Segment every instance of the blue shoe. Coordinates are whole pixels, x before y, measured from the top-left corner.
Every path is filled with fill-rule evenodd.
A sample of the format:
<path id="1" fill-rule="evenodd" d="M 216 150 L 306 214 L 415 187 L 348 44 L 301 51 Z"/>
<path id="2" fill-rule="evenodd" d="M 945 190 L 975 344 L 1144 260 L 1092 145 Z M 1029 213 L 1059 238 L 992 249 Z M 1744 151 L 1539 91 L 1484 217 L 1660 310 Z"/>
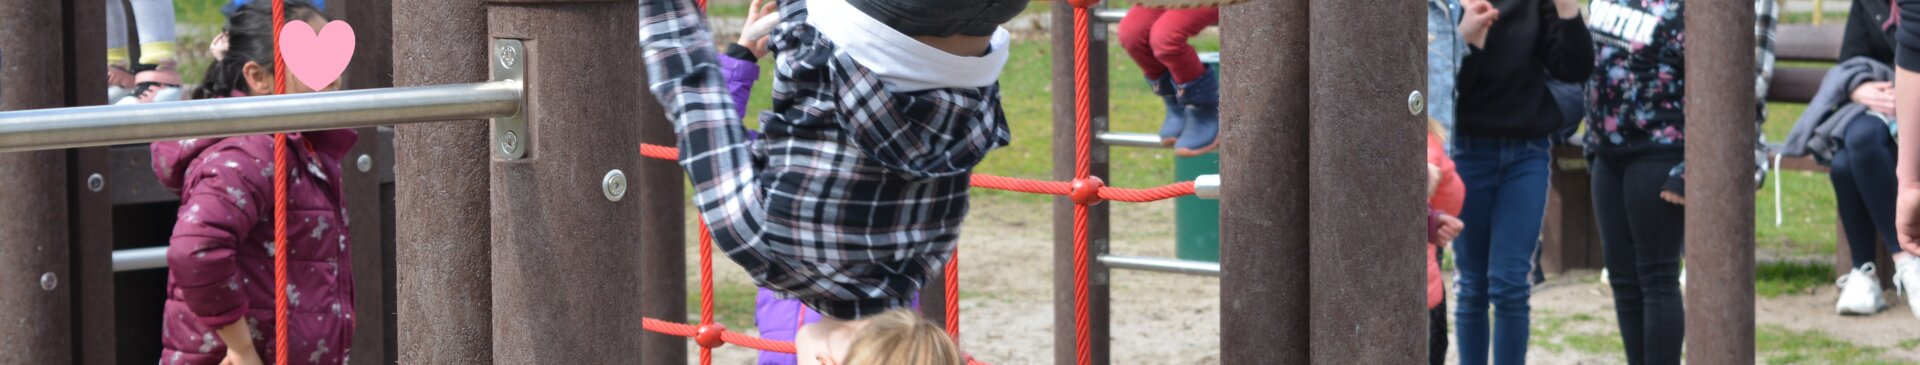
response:
<path id="1" fill-rule="evenodd" d="M 1173 146 L 1182 132 L 1187 117 L 1184 108 L 1177 97 L 1177 90 L 1169 74 L 1164 74 L 1160 77 L 1148 80 L 1154 94 L 1159 95 L 1165 108 L 1165 115 L 1159 134 L 1164 146 Z"/>
<path id="2" fill-rule="evenodd" d="M 1176 155 L 1183 157 L 1199 156 L 1213 151 L 1217 146 L 1217 138 L 1219 130 L 1219 83 L 1217 71 L 1211 67 L 1199 78 L 1178 85 L 1179 93 L 1178 97 L 1186 112 L 1186 123 L 1175 144 Z"/>

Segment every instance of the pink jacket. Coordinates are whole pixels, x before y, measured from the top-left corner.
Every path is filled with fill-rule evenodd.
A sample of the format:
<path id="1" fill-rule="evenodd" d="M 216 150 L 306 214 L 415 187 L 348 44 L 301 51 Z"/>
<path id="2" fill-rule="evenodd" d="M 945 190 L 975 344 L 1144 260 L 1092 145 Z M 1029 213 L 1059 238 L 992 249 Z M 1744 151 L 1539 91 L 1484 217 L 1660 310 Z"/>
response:
<path id="1" fill-rule="evenodd" d="M 1437 136 L 1430 133 L 1427 140 L 1427 162 L 1438 166 L 1441 172 L 1441 179 L 1435 193 L 1429 200 L 1429 206 L 1439 212 L 1458 217 L 1464 204 L 1465 186 L 1455 170 L 1455 165 L 1446 152 L 1444 144 Z M 1444 285 L 1437 254 L 1438 248 L 1447 242 L 1427 242 L 1428 262 L 1428 308 L 1431 309 L 1439 305 L 1444 297 Z"/>
<path id="2" fill-rule="evenodd" d="M 254 329 L 252 339 L 259 354 L 270 363 L 274 357 L 273 255 L 281 251 L 273 247 L 273 144 L 271 136 L 251 136 L 158 142 L 152 144 L 152 167 L 161 181 L 182 196 L 168 251 L 169 277 L 168 298 L 163 311 L 162 364 L 218 364 L 227 350 L 214 330 L 243 319 Z M 289 171 L 287 220 L 290 326 L 289 361 L 294 364 L 340 364 L 346 361 L 354 326 L 353 287 L 346 213 L 340 185 L 340 161 L 358 137 L 351 129 L 293 134 L 288 137 L 289 159 L 295 168 Z"/>

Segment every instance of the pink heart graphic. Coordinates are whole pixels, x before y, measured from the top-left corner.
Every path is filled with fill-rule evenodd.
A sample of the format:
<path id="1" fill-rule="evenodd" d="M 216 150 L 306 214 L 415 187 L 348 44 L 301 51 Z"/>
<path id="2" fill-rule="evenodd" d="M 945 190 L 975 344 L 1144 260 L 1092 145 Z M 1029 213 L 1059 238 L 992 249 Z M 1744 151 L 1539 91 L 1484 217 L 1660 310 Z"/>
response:
<path id="1" fill-rule="evenodd" d="M 353 30 L 347 23 L 337 20 L 327 23 L 318 34 L 308 31 L 313 28 L 308 22 L 295 20 L 284 25 L 279 39 L 281 46 L 280 52 L 289 70 L 304 84 L 314 90 L 321 90 L 338 79 L 348 65 L 354 50 L 355 41 Z"/>

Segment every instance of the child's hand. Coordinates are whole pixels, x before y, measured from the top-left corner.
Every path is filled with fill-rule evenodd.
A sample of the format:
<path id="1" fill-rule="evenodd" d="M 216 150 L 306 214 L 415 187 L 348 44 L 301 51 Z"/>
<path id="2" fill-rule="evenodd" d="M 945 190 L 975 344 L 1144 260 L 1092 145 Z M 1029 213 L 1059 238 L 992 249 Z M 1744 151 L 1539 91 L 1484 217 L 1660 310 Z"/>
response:
<path id="1" fill-rule="evenodd" d="M 1464 223 L 1454 216 L 1443 214 L 1439 216 L 1440 225 L 1437 231 L 1437 243 L 1452 242 L 1460 233 L 1464 227 Z"/>
<path id="2" fill-rule="evenodd" d="M 1900 187 L 1897 193 L 1896 208 L 1896 221 L 1897 239 L 1900 246 L 1904 251 L 1911 254 L 1920 255 L 1920 183 L 1907 183 Z"/>
<path id="3" fill-rule="evenodd" d="M 749 7 L 747 18 L 740 32 L 741 36 L 736 43 L 752 51 L 755 57 L 763 57 L 768 51 L 766 46 L 767 36 L 775 25 L 779 23 L 779 16 L 777 10 L 777 3 L 769 2 L 762 0 L 753 0 Z"/>
<path id="4" fill-rule="evenodd" d="M 227 352 L 226 356 L 220 363 L 220 365 L 263 365 L 263 361 L 256 352 L 250 349 L 236 350 L 230 348 Z"/>
<path id="5" fill-rule="evenodd" d="M 1499 16 L 1499 10 L 1487 0 L 1466 0 L 1462 2 L 1464 11 L 1462 19 L 1458 27 L 1458 31 L 1465 40 L 1476 48 L 1485 48 L 1484 44 L 1487 37 L 1488 31 Z"/>

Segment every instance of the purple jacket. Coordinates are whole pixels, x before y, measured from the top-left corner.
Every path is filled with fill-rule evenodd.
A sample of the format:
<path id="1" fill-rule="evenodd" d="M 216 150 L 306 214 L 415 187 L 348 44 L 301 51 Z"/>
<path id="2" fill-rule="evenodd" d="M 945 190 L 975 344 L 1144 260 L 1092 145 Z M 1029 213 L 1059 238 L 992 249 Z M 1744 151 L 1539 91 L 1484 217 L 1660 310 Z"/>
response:
<path id="1" fill-rule="evenodd" d="M 163 309 L 162 364 L 218 364 L 225 356 L 226 348 L 214 330 L 243 319 L 253 328 L 254 348 L 266 360 L 274 359 L 273 256 L 278 251 L 273 245 L 273 145 L 271 136 L 256 135 L 236 137 L 158 142 L 152 144 L 152 168 L 162 183 L 181 194 L 181 204 L 168 249 L 169 280 L 168 299 Z M 354 323 L 353 289 L 346 213 L 340 183 L 340 161 L 358 137 L 351 129 L 300 133 L 289 135 L 289 158 L 296 166 L 289 172 L 287 217 L 290 326 L 290 362 L 296 364 L 341 364 L 347 360 Z"/>

